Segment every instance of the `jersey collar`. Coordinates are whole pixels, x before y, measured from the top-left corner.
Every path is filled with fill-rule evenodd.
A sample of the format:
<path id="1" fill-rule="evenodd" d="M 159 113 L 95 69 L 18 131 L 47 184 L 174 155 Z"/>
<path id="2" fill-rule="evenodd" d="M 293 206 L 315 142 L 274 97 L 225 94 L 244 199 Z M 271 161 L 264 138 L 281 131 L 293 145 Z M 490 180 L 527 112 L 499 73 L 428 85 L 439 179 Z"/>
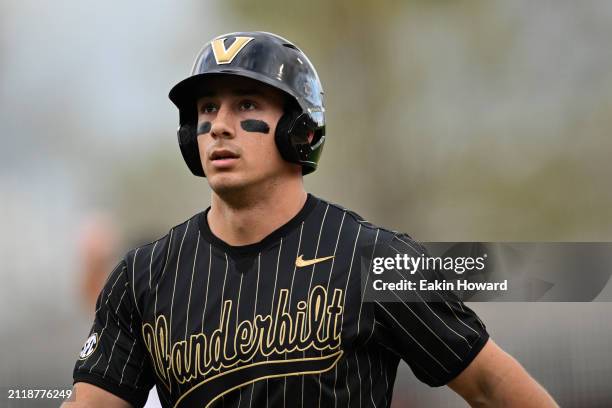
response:
<path id="1" fill-rule="evenodd" d="M 289 221 L 272 232 L 260 241 L 256 243 L 239 246 L 234 246 L 227 243 L 214 235 L 210 229 L 207 219 L 207 215 L 210 209 L 210 206 L 204 211 L 199 214 L 198 221 L 200 232 L 204 238 L 220 249 L 234 256 L 253 256 L 262 251 L 272 243 L 276 242 L 282 237 L 286 235 L 300 225 L 317 205 L 321 200 L 308 192 L 306 202 L 300 211 Z"/>

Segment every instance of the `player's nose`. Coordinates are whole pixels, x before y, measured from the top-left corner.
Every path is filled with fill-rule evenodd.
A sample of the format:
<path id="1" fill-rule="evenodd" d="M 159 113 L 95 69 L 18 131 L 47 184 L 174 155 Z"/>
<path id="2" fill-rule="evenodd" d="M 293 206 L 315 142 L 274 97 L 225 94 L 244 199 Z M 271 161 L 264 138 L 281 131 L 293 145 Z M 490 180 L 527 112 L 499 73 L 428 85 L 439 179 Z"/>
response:
<path id="1" fill-rule="evenodd" d="M 211 136 L 214 138 L 233 138 L 234 136 L 233 124 L 232 122 L 234 118 L 230 109 L 226 105 L 222 105 L 219 109 L 215 117 L 211 122 Z"/>

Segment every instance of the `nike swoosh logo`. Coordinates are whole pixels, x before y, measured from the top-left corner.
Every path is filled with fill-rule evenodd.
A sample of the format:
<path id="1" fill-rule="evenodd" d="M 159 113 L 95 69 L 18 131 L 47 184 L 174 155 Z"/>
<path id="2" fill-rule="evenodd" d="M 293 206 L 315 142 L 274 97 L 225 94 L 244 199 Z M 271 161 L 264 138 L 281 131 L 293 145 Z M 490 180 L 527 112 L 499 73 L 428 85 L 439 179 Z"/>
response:
<path id="1" fill-rule="evenodd" d="M 301 255 L 297 258 L 295 263 L 296 267 L 304 267 L 312 265 L 321 262 L 334 258 L 334 256 L 330 256 L 308 260 L 304 260 L 302 255 Z"/>

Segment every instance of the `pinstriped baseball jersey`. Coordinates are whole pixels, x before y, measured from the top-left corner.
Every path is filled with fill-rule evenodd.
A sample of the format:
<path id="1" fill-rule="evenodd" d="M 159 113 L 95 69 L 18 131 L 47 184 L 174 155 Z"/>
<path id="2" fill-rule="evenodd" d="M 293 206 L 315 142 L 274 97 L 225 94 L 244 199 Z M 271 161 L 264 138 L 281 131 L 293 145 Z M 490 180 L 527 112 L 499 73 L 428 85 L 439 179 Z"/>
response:
<path id="1" fill-rule="evenodd" d="M 446 384 L 463 370 L 483 347 L 488 337 L 485 327 L 472 310 L 453 298 L 438 302 L 364 302 L 360 271 L 362 259 L 392 249 L 417 255 L 423 249 L 406 235 L 374 226 L 350 211 L 309 194 L 305 205 L 295 217 L 258 243 L 239 247 L 229 245 L 211 234 L 206 218 L 207 210 L 174 227 L 161 239 L 129 252 L 110 275 L 98 299 L 93 327 L 75 365 L 74 380 L 94 384 L 138 406 L 143 406 L 150 388 L 156 384 L 162 405 L 172 407 L 389 407 L 399 359 L 405 360 L 419 379 L 433 386 Z"/>

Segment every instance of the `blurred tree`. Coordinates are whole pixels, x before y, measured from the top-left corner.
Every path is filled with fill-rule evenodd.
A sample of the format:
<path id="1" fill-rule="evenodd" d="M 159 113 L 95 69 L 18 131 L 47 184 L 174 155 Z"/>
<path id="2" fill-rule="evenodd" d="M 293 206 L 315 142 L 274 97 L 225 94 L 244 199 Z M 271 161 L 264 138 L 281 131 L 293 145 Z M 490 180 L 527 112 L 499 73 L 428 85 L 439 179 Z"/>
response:
<path id="1" fill-rule="evenodd" d="M 583 177 L 609 167 L 594 147 L 577 148 L 576 125 L 585 120 L 580 99 L 570 99 L 572 89 L 591 87 L 568 80 L 564 73 L 585 70 L 589 56 L 571 58 L 563 53 L 567 43 L 555 33 L 572 34 L 571 41 L 580 43 L 594 34 L 568 19 L 576 10 L 567 2 L 553 14 L 538 13 L 548 10 L 545 2 L 531 5 L 474 0 L 456 1 L 323 1 L 298 2 L 230 0 L 227 9 L 246 23 L 241 27 L 275 32 L 297 43 L 309 55 L 320 72 L 327 96 L 328 141 L 320 169 L 305 182 L 319 194 L 347 205 L 377 223 L 408 231 L 425 240 L 491 240 L 566 239 L 588 235 L 604 239 L 610 226 L 594 226 L 596 215 L 587 220 L 579 214 L 608 215 L 612 198 L 602 184 L 603 179 L 591 176 L 592 183 L 582 183 Z M 595 24 L 597 12 L 594 8 L 581 13 L 580 20 Z M 583 139 L 594 140 L 599 132 L 591 127 Z M 582 157 L 587 151 L 599 159 L 594 163 Z M 547 57 L 559 54 L 565 58 L 562 64 Z M 569 184 L 576 194 L 568 197 L 566 193 Z M 600 94 L 608 102 L 612 92 Z M 598 123 L 604 123 L 603 115 L 597 115 Z M 612 58 L 601 61 L 610 66 Z"/>

